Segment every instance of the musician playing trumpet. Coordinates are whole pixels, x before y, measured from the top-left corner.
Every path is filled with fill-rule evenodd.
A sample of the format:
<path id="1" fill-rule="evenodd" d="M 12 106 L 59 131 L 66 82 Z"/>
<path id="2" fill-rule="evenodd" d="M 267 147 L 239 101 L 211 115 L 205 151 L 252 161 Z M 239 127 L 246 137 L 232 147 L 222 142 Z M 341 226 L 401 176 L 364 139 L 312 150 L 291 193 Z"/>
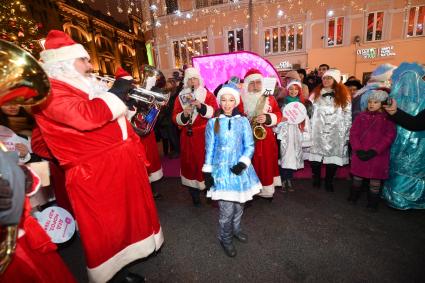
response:
<path id="1" fill-rule="evenodd" d="M 263 135 L 261 140 L 256 139 L 255 146 L 255 151 L 252 159 L 252 163 L 257 174 L 262 184 L 262 189 L 259 196 L 272 200 L 276 186 L 280 186 L 280 181 L 278 165 L 278 150 L 275 136 L 272 130 L 272 128 L 282 121 L 282 114 L 275 99 L 272 95 L 265 96 L 263 89 L 263 77 L 259 70 L 251 69 L 246 73 L 244 80 L 244 90 L 242 96 L 243 110 L 251 122 L 255 133 L 258 127 L 264 127 L 259 132 L 263 131 L 261 135 Z"/>
<path id="2" fill-rule="evenodd" d="M 173 122 L 181 128 L 180 142 L 181 146 L 181 176 L 182 184 L 188 187 L 192 198 L 193 203 L 196 207 L 200 205 L 200 191 L 205 188 L 203 175 L 201 170 L 204 163 L 205 153 L 205 129 L 208 119 L 212 117 L 217 107 L 215 96 L 204 87 L 203 81 L 198 70 L 192 67 L 185 70 L 184 83 L 184 87 L 175 102 L 172 116 Z"/>

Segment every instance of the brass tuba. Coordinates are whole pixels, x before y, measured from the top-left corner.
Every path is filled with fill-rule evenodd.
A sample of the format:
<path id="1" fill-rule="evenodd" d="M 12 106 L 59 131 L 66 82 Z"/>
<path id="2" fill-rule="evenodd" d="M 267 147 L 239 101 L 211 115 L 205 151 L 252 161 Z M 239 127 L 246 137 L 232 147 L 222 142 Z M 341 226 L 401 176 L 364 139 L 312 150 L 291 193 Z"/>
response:
<path id="1" fill-rule="evenodd" d="M 149 65 L 144 65 L 142 68 L 142 81 L 140 86 L 131 91 L 127 96 L 136 102 L 136 112 L 133 116 L 130 121 L 138 134 L 144 136 L 150 133 L 156 122 L 162 106 L 166 106 L 170 98 L 170 94 L 166 89 L 166 83 L 165 78 L 161 71 Z"/>
<path id="2" fill-rule="evenodd" d="M 0 40 L 0 105 L 7 104 L 16 104 L 24 106 L 30 106 L 38 104 L 44 101 L 49 94 L 50 86 L 47 75 L 42 69 L 35 58 L 32 57 L 29 53 L 13 44 L 6 41 Z M 15 252 L 18 230 L 19 219 L 9 219 L 9 223 L 3 224 L 1 228 L 0 239 L 0 275 L 4 272 L 11 261 Z M 0 141 L 0 150 L 5 149 Z"/>

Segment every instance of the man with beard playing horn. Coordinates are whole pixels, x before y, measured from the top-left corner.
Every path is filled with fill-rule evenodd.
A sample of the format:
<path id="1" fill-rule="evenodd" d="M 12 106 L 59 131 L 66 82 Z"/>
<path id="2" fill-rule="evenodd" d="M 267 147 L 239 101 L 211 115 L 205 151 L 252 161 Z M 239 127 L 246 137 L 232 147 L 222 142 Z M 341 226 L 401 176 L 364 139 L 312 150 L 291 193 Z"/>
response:
<path id="1" fill-rule="evenodd" d="M 51 94 L 48 101 L 33 111 L 43 139 L 50 150 L 65 170 L 66 178 L 66 187 L 76 218 L 86 258 L 89 281 L 94 282 L 105 282 L 109 280 L 126 265 L 136 260 L 147 256 L 159 248 L 163 242 L 163 237 L 151 191 L 145 164 L 145 153 L 138 137 L 126 119 L 127 107 L 115 94 L 102 90 L 98 83 L 88 78 L 92 68 L 89 55 L 82 45 L 76 43 L 63 31 L 51 30 L 47 36 L 45 43 L 46 50 L 41 52 L 42 67 L 48 74 L 51 86 Z M 122 282 L 143 282 L 143 277 L 130 272 L 125 268 L 112 279 Z"/>
<path id="2" fill-rule="evenodd" d="M 262 124 L 266 131 L 266 137 L 262 140 L 256 140 L 254 155 L 252 159 L 252 163 L 257 174 L 262 184 L 262 189 L 258 196 L 272 200 L 275 190 L 275 186 L 280 186 L 281 184 L 278 166 L 278 149 L 276 139 L 272 129 L 276 125 L 282 121 L 282 114 L 276 101 L 273 96 L 263 96 L 263 77 L 259 70 L 255 69 L 249 69 L 244 78 L 242 99 L 244 112 L 252 123 Z"/>

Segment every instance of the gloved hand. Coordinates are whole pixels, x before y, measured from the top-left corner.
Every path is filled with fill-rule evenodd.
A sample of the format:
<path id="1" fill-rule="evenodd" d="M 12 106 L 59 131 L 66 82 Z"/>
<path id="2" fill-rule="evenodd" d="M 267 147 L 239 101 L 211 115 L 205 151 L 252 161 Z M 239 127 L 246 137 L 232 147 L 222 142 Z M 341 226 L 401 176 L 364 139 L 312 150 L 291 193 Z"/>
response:
<path id="1" fill-rule="evenodd" d="M 377 155 L 377 152 L 375 150 L 369 149 L 371 150 L 363 151 L 365 150 L 360 150 L 356 151 L 356 154 L 360 160 L 364 161 L 368 161 L 369 160 Z"/>
<path id="2" fill-rule="evenodd" d="M 213 186 L 214 186 L 214 178 L 213 178 L 211 173 L 205 173 L 204 171 L 205 186 L 207 191 Z"/>
<path id="3" fill-rule="evenodd" d="M 128 80 L 120 78 L 118 79 L 116 79 L 114 83 L 110 89 L 107 91 L 113 93 L 119 97 L 122 101 L 126 102 L 128 93 L 133 89 L 135 88 L 134 83 L 133 85 L 133 80 Z"/>
<path id="4" fill-rule="evenodd" d="M 8 181 L 0 177 L 0 211 L 9 210 L 12 206 L 12 199 L 13 193 L 12 189 L 11 189 Z"/>
<path id="5" fill-rule="evenodd" d="M 237 164 L 230 169 L 235 175 L 240 175 L 242 172 L 247 166 L 242 162 L 238 162 Z"/>

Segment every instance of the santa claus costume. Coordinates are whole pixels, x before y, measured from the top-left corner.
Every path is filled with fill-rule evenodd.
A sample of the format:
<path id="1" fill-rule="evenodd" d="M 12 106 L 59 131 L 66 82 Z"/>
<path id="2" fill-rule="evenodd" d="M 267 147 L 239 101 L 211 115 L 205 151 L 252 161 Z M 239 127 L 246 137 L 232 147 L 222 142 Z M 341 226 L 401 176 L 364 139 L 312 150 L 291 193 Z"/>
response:
<path id="1" fill-rule="evenodd" d="M 146 156 L 148 164 L 147 169 L 149 177 L 149 180 L 151 183 L 159 180 L 163 177 L 163 172 L 159 153 L 154 131 L 152 129 L 148 134 L 144 135 L 140 135 L 140 139 L 146 150 Z M 136 108 L 137 102 L 136 102 L 127 96 L 133 85 L 134 78 L 126 71 L 120 66 L 115 73 L 115 81 L 110 91 L 117 92 L 118 97 L 120 97 L 128 107 L 129 111 L 126 117 L 131 121 L 132 116 L 137 112 Z"/>
<path id="2" fill-rule="evenodd" d="M 181 149 L 181 176 L 182 184 L 196 190 L 191 190 L 192 197 L 195 205 L 198 205 L 199 195 L 199 191 L 205 188 L 203 175 L 201 170 L 204 163 L 205 153 L 205 129 L 208 119 L 212 117 L 217 107 L 215 96 L 204 87 L 203 81 L 198 70 L 194 68 L 188 68 L 185 70 L 184 83 L 184 87 L 175 102 L 172 116 L 173 122 L 177 124 L 181 129 L 180 139 Z M 197 99 L 201 104 L 200 110 L 195 107 L 190 117 L 186 118 L 183 113 L 185 108 L 190 106 L 190 102 L 187 97 L 192 96 L 192 100 Z M 199 81 L 199 87 L 192 90 L 188 80 L 196 77 Z"/>
<path id="3" fill-rule="evenodd" d="M 46 102 L 33 112 L 44 140 L 52 153 L 65 169 L 66 179 L 66 188 L 74 211 L 86 257 L 89 280 L 93 282 L 106 282 L 122 268 L 133 261 L 147 256 L 159 248 L 163 242 L 163 237 L 151 191 L 145 164 L 145 152 L 140 140 L 125 117 L 128 108 L 116 95 L 101 90 L 95 82 L 82 75 L 76 68 L 79 58 L 90 58 L 86 50 L 63 32 L 54 30 L 49 32 L 45 42 L 45 50 L 40 54 L 43 62 L 43 67 L 49 76 L 51 87 L 50 96 Z"/>
<path id="4" fill-rule="evenodd" d="M 278 149 L 275 135 L 272 129 L 282 120 L 282 114 L 274 97 L 270 96 L 267 97 L 263 108 L 259 112 L 261 113 L 256 113 L 256 109 L 262 95 L 262 91 L 250 92 L 248 90 L 249 83 L 263 79 L 263 77 L 259 70 L 255 69 L 250 69 L 246 74 L 244 78 L 244 90 L 242 95 L 243 109 L 249 120 L 252 122 L 255 117 L 261 114 L 266 114 L 266 123 L 263 124 L 266 130 L 266 138 L 262 140 L 256 140 L 255 145 L 255 151 L 252 159 L 252 163 L 257 174 L 263 186 L 259 196 L 266 198 L 272 198 L 275 191 L 275 186 L 280 186 L 281 183 L 278 166 Z"/>

